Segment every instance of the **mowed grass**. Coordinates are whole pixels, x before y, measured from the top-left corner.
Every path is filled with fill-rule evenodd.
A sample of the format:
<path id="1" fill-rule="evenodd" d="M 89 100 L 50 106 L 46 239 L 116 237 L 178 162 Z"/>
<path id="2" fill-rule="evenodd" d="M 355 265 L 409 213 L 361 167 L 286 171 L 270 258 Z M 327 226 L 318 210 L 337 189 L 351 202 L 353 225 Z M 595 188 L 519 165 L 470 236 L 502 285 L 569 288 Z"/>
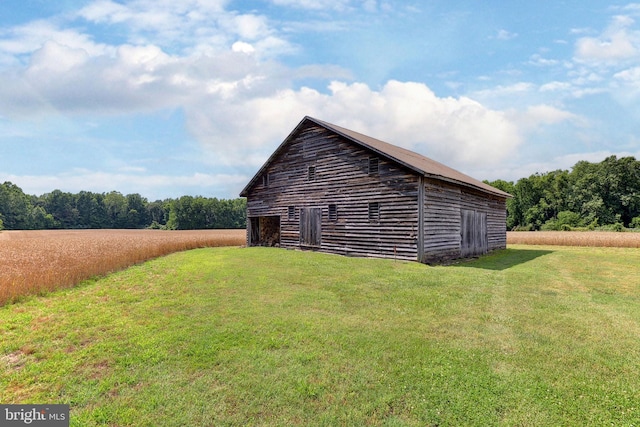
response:
<path id="1" fill-rule="evenodd" d="M 175 253 L 48 296 L 35 297 L 0 309 L 0 401 L 4 403 L 70 403 L 72 426 L 152 426 L 321 425 L 444 426 L 638 425 L 640 421 L 640 251 L 634 249 L 513 246 L 480 259 L 451 266 L 431 267 L 419 264 L 262 248 L 214 248 Z"/>

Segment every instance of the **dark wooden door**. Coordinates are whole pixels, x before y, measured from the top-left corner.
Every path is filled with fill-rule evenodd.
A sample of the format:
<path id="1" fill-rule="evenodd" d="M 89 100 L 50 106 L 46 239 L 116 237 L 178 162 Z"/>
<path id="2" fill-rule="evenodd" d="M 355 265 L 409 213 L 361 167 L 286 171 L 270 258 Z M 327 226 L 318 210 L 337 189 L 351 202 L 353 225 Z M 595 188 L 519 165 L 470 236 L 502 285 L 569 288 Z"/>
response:
<path id="1" fill-rule="evenodd" d="M 300 242 L 301 246 L 306 246 L 319 247 L 321 244 L 321 232 L 322 208 L 302 208 L 300 211 Z"/>
<path id="2" fill-rule="evenodd" d="M 487 213 L 470 210 L 461 210 L 461 257 L 467 257 L 485 254 L 488 248 L 487 231 Z"/>

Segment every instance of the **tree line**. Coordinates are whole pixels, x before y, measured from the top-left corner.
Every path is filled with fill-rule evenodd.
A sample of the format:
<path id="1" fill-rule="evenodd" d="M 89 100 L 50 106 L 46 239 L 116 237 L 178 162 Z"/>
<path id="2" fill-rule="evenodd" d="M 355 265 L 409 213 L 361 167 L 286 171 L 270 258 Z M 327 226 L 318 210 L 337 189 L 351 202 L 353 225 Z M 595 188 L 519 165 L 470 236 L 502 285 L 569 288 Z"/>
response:
<path id="1" fill-rule="evenodd" d="M 570 171 L 560 170 L 532 175 L 514 182 L 499 180 L 487 183 L 512 195 L 507 201 L 507 230 L 625 229 L 630 228 L 640 229 L 640 162 L 633 157 L 610 156 L 598 164 L 580 160 Z M 150 202 L 139 194 L 123 195 L 119 192 L 95 193 L 84 191 L 74 194 L 58 190 L 39 196 L 27 195 L 15 184 L 7 182 L 0 185 L 0 229 L 71 229 L 94 228 L 150 228 L 179 229 L 244 228 L 246 224 L 246 199 L 226 199 L 187 196 Z"/>
<path id="2" fill-rule="evenodd" d="M 523 178 L 514 183 L 500 180 L 487 183 L 514 196 L 507 201 L 507 230 L 560 230 L 583 229 L 604 229 L 621 231 L 625 228 L 640 228 L 640 162 L 633 157 L 621 157 L 611 156 L 599 163 L 580 161 L 573 166 L 571 171 L 558 170 L 541 174 L 537 173 L 527 178 Z"/>
<path id="3" fill-rule="evenodd" d="M 158 200 L 151 202 L 137 193 L 124 195 L 116 191 L 105 193 L 97 193 L 82 191 L 76 194 L 57 190 L 38 196 L 25 194 L 20 187 L 10 182 L 4 182 L 0 187 L 0 229 L 15 230 L 44 229 L 137 229 L 148 228 L 184 230 L 189 229 L 240 229 L 246 227 L 246 199 L 225 199 L 185 196 L 175 199 Z"/>

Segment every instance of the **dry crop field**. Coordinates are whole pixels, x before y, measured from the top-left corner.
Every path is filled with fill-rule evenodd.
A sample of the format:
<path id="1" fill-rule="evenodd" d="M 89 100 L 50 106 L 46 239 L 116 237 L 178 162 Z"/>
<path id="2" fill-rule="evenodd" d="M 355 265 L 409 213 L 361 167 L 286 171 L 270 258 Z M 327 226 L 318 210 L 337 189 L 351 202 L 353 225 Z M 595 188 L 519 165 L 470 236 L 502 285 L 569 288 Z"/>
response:
<path id="1" fill-rule="evenodd" d="M 636 232 L 616 232 L 594 231 L 587 232 L 571 231 L 537 231 L 533 232 L 507 232 L 507 244 L 544 245 L 569 246 L 606 247 L 615 247 L 640 248 L 640 233 Z"/>
<path id="2" fill-rule="evenodd" d="M 0 305 L 17 300 L 20 296 L 45 292 L 59 288 L 72 286 L 84 280 L 128 267 L 137 263 L 174 252 L 203 247 L 230 246 L 239 246 L 245 244 L 245 230 L 201 230 L 179 231 L 145 230 L 48 230 L 44 231 L 0 231 Z"/>

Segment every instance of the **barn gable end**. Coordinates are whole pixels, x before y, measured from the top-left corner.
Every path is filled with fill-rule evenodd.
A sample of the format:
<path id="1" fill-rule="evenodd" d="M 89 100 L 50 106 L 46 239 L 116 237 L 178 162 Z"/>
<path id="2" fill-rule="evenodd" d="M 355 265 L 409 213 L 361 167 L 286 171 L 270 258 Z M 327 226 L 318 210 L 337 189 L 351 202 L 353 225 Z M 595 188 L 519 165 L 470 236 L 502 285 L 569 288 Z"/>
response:
<path id="1" fill-rule="evenodd" d="M 465 176 L 436 162 L 411 152 L 328 123 L 305 117 L 267 161 L 241 193 L 247 200 L 247 242 L 250 247 L 258 245 L 317 250 L 346 255 L 384 257 L 430 262 L 475 255 L 506 246 L 506 194 L 470 178 L 465 183 L 457 180 Z M 421 170 L 424 165 L 436 165 L 429 171 Z"/>

